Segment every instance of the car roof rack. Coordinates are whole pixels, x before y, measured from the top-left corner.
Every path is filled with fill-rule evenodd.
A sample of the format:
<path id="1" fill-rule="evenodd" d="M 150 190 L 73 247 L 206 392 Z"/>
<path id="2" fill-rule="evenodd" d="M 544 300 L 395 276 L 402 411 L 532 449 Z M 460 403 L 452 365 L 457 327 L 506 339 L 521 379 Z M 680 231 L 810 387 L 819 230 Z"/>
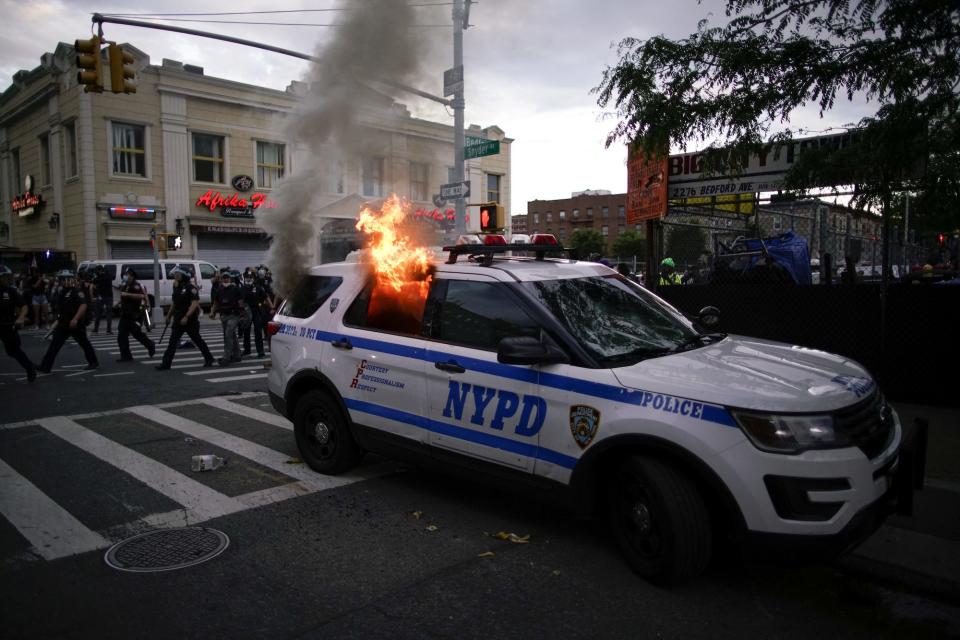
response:
<path id="1" fill-rule="evenodd" d="M 491 245 L 475 244 L 466 244 L 443 247 L 443 251 L 450 252 L 446 264 L 455 264 L 459 256 L 466 255 L 471 259 L 479 262 L 484 266 L 490 266 L 495 255 L 513 251 L 525 251 L 534 253 L 536 260 L 544 260 L 547 254 L 558 254 L 571 253 L 573 249 L 564 247 L 559 244 L 555 245 L 524 243 L 517 243 L 513 244 L 495 244 Z"/>

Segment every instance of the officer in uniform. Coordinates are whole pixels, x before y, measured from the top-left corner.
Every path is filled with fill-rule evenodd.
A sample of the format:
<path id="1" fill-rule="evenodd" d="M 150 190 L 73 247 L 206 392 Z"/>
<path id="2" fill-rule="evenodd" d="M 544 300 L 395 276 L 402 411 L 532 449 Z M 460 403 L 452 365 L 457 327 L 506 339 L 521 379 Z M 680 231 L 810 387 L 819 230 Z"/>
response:
<path id="1" fill-rule="evenodd" d="M 199 292 L 196 286 L 190 283 L 190 273 L 177 266 L 168 273 L 174 278 L 172 298 L 173 302 L 167 313 L 166 324 L 173 324 L 170 340 L 163 356 L 162 363 L 156 366 L 156 370 L 166 370 L 170 368 L 182 334 L 186 333 L 201 352 L 205 360 L 203 367 L 211 367 L 214 359 L 199 330 L 199 314 L 201 313 L 199 303 Z"/>
<path id="2" fill-rule="evenodd" d="M 93 284 L 95 288 L 96 303 L 93 333 L 99 333 L 99 327 L 101 319 L 106 318 L 106 330 L 107 334 L 112 334 L 113 296 L 113 284 L 112 279 L 103 265 L 97 265 L 93 272 Z"/>
<path id="3" fill-rule="evenodd" d="M 84 319 L 89 307 L 90 300 L 85 288 L 78 285 L 75 273 L 66 269 L 58 272 L 57 276 L 61 286 L 57 301 L 58 319 L 52 335 L 52 341 L 38 369 L 42 373 L 50 373 L 55 357 L 66 341 L 71 336 L 82 349 L 88 364 L 86 370 L 99 369 L 99 363 L 95 352 L 87 337 Z"/>
<path id="4" fill-rule="evenodd" d="M 264 358 L 263 334 L 270 311 L 271 302 L 269 293 L 261 280 L 255 280 L 255 274 L 252 270 L 245 274 L 243 287 L 244 301 L 249 310 L 251 320 L 244 330 L 243 335 L 243 355 L 249 355 L 251 351 L 250 347 L 251 327 L 253 330 L 258 357 Z"/>
<path id="5" fill-rule="evenodd" d="M 144 316 L 144 305 L 148 305 L 148 298 L 143 287 L 136 279 L 135 271 L 129 267 L 124 273 L 125 280 L 120 289 L 120 318 L 118 326 L 118 344 L 121 356 L 116 362 L 124 362 L 133 360 L 129 345 L 129 336 L 131 335 L 146 348 L 150 357 L 155 355 L 155 345 L 141 330 L 140 322 Z"/>
<path id="6" fill-rule="evenodd" d="M 239 274 L 227 272 L 221 275 L 221 283 L 209 315 L 212 319 L 219 312 L 224 334 L 224 354 L 220 361 L 220 365 L 226 365 L 241 361 L 238 333 L 238 329 L 243 309 L 243 291 L 235 284 L 234 280 L 239 278 Z"/>
<path id="7" fill-rule="evenodd" d="M 34 365 L 22 349 L 18 329 L 22 328 L 30 305 L 21 298 L 16 288 L 11 285 L 12 271 L 4 265 L 0 265 L 0 338 L 8 355 L 16 360 L 26 370 L 28 382 L 33 382 L 36 378 L 36 371 Z"/>

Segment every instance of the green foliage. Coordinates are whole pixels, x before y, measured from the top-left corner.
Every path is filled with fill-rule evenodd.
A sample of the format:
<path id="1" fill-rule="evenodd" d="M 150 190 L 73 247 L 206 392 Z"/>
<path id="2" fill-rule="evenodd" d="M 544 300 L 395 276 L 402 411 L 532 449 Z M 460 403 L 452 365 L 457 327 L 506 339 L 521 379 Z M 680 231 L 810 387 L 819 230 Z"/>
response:
<path id="1" fill-rule="evenodd" d="M 646 239 L 637 232 L 633 230 L 626 230 L 618 236 L 612 245 L 612 254 L 621 258 L 626 258 L 635 256 L 639 259 L 643 259 L 646 254 Z"/>
<path id="2" fill-rule="evenodd" d="M 736 171 L 745 156 L 771 141 L 786 141 L 803 132 L 788 129 L 775 135 L 773 129 L 788 121 L 792 110 L 807 104 L 817 104 L 822 115 L 842 100 L 866 99 L 877 105 L 876 113 L 855 125 L 859 133 L 847 148 L 835 153 L 820 151 L 803 153 L 788 175 L 788 188 L 799 190 L 825 184 L 856 184 L 860 206 L 879 204 L 892 191 L 908 189 L 918 193 L 918 210 L 932 216 L 957 212 L 960 199 L 960 2 L 939 0 L 728 0 L 726 13 L 730 20 L 725 26 L 713 26 L 703 19 L 694 34 L 676 41 L 658 35 L 647 40 L 625 39 L 619 45 L 620 62 L 606 70 L 596 90 L 601 107 L 614 107 L 617 124 L 608 136 L 607 145 L 622 141 L 655 153 L 692 143 L 711 143 L 703 163 L 708 171 Z"/>
<path id="3" fill-rule="evenodd" d="M 599 231 L 591 228 L 581 228 L 575 230 L 571 235 L 569 245 L 577 250 L 577 255 L 579 259 L 586 259 L 592 254 L 602 254 L 605 252 L 606 244 L 602 235 Z"/>

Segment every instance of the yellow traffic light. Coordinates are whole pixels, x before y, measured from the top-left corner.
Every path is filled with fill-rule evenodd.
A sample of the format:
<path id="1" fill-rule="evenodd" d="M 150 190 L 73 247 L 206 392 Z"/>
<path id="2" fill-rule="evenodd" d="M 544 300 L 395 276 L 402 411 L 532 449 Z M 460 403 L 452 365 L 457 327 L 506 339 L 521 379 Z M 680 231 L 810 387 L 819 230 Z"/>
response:
<path id="1" fill-rule="evenodd" d="M 135 60 L 134 56 L 130 53 L 123 50 L 121 46 L 116 44 L 110 44 L 108 48 L 111 82 L 111 89 L 113 93 L 136 93 L 136 87 L 133 83 L 127 81 L 135 78 L 135 72 L 131 66 Z"/>
<path id="2" fill-rule="evenodd" d="M 480 205 L 480 228 L 481 232 L 489 232 L 499 230 L 505 228 L 505 217 L 503 205 L 498 204 L 494 202 L 491 202 Z"/>
<path id="3" fill-rule="evenodd" d="M 87 40 L 75 40 L 74 46 L 77 53 L 76 64 L 78 68 L 77 77 L 78 84 L 83 85 L 85 92 L 102 92 L 103 88 L 100 51 L 101 41 L 99 37 L 95 36 Z"/>

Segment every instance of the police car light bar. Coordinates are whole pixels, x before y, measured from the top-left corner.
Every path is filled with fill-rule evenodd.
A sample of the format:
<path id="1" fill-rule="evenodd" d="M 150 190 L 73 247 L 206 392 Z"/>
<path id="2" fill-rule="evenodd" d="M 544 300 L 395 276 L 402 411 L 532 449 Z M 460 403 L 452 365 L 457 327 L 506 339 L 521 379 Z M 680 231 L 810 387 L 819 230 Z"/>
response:
<path id="1" fill-rule="evenodd" d="M 449 253 L 447 261 L 448 264 L 455 264 L 459 256 L 463 255 L 474 256 L 483 256 L 485 264 L 491 264 L 494 255 L 506 253 L 510 251 L 520 251 L 533 252 L 537 260 L 543 260 L 546 254 L 561 254 L 571 252 L 573 248 L 566 248 L 560 245 L 523 243 L 524 244 L 482 244 L 447 246 L 441 250 Z"/>

